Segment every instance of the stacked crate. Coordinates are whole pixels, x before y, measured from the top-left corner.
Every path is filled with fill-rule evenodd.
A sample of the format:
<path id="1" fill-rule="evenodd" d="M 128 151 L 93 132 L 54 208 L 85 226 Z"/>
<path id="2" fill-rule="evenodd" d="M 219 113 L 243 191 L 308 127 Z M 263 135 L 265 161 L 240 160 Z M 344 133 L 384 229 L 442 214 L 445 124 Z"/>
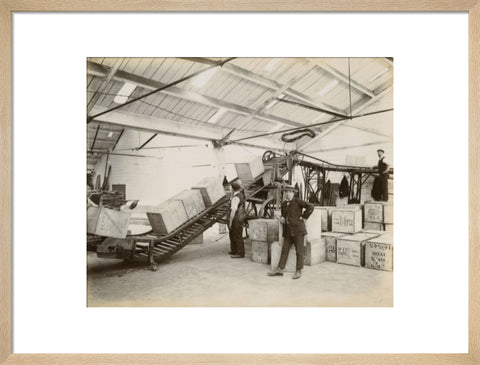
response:
<path id="1" fill-rule="evenodd" d="M 362 210 L 358 204 L 353 206 L 349 206 L 339 207 L 332 210 L 332 231 L 339 233 L 356 233 L 362 231 Z"/>
<path id="2" fill-rule="evenodd" d="M 337 239 L 337 263 L 350 265 L 357 266 L 365 266 L 365 245 L 367 241 L 378 236 L 377 234 L 365 233 L 362 232 L 351 235 L 346 235 Z"/>
<path id="3" fill-rule="evenodd" d="M 382 235 L 368 240 L 365 245 L 365 267 L 378 270 L 393 271 L 393 235 L 388 233 Z"/>
<path id="4" fill-rule="evenodd" d="M 260 263 L 269 263 L 271 258 L 271 244 L 276 241 L 279 242 L 279 221 L 276 219 L 256 219 L 249 221 L 249 237 L 251 238 L 252 250 L 252 261 Z"/>
<path id="5" fill-rule="evenodd" d="M 334 207 L 329 207 L 323 206 L 321 207 L 317 207 L 315 208 L 320 209 L 321 213 L 322 229 L 323 232 L 330 232 L 332 229 L 332 211 L 336 208 Z"/>
<path id="6" fill-rule="evenodd" d="M 305 222 L 307 233 L 305 237 L 304 258 L 305 259 L 304 263 L 309 266 L 317 264 L 326 261 L 326 250 L 325 241 L 322 240 L 322 209 L 316 207 L 310 216 Z"/>
<path id="7" fill-rule="evenodd" d="M 324 232 L 322 235 L 322 239 L 325 243 L 326 253 L 326 261 L 336 262 L 337 260 L 337 242 L 338 241 L 336 240 L 346 235 L 344 233 L 328 232 Z"/>
<path id="8" fill-rule="evenodd" d="M 383 202 L 374 201 L 370 201 L 365 203 L 364 208 L 365 213 L 364 226 L 365 229 L 368 229 L 380 231 L 386 231 L 393 232 L 393 205 Z"/>

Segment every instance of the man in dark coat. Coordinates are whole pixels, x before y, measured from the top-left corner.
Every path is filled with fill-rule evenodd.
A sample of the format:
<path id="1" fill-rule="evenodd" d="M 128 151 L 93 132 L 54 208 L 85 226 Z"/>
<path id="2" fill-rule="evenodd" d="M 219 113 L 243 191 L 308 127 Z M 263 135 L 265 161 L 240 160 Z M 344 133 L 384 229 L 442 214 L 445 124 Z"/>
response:
<path id="1" fill-rule="evenodd" d="M 242 191 L 242 186 L 236 182 L 232 182 L 231 185 L 233 192 L 231 200 L 231 205 L 228 219 L 229 221 L 228 225 L 229 231 L 230 243 L 231 251 L 229 252 L 232 258 L 244 258 L 245 254 L 243 236 L 242 238 L 243 227 L 243 223 L 240 217 L 245 209 L 245 197 Z"/>
<path id="2" fill-rule="evenodd" d="M 307 220 L 312 213 L 314 209 L 313 205 L 294 196 L 296 189 L 293 187 L 289 186 L 285 188 L 286 199 L 281 206 L 281 215 L 280 220 L 283 225 L 283 242 L 280 260 L 277 269 L 268 273 L 269 276 L 283 276 L 283 271 L 285 267 L 289 252 L 292 244 L 295 244 L 296 258 L 296 272 L 292 278 L 297 279 L 301 277 L 304 261 L 304 237 L 307 233 L 304 220 Z"/>
<path id="3" fill-rule="evenodd" d="M 377 153 L 379 159 L 377 165 L 372 168 L 378 170 L 379 176 L 375 179 L 374 186 L 372 190 L 372 196 L 374 200 L 381 201 L 388 201 L 389 196 L 388 195 L 388 174 L 390 167 L 384 160 L 385 158 L 384 154 L 384 150 L 378 148 Z"/>

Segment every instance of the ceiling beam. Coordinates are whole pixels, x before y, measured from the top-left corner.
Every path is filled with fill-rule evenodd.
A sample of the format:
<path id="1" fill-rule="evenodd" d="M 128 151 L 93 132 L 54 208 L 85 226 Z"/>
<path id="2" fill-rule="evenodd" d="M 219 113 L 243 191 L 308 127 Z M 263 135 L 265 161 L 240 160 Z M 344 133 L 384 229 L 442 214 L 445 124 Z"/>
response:
<path id="1" fill-rule="evenodd" d="M 345 127 L 347 127 L 355 129 L 360 130 L 374 134 L 393 139 L 393 136 L 391 135 L 385 134 L 373 129 L 362 127 L 349 124 L 344 124 Z"/>
<path id="2" fill-rule="evenodd" d="M 236 129 L 241 129 L 245 126 L 258 115 L 264 111 L 267 107 L 269 105 L 275 100 L 282 95 L 285 91 L 291 87 L 307 75 L 313 69 L 309 69 L 308 71 L 297 76 L 292 78 L 280 88 L 276 90 L 272 93 L 271 97 L 269 98 L 252 113 L 247 117 L 245 121 L 226 135 L 223 139 L 225 142 L 231 134 L 235 132 Z"/>
<path id="3" fill-rule="evenodd" d="M 221 66 L 234 59 L 235 58 L 230 58 L 221 61 L 214 65 L 195 72 L 184 77 L 176 80 L 168 84 L 161 86 L 161 87 L 142 95 L 134 98 L 114 107 L 112 107 L 99 114 L 89 115 L 87 113 L 87 124 L 96 118 L 102 115 L 124 107 L 133 103 L 137 101 L 159 92 L 170 87 L 186 81 L 203 73 L 210 69 L 214 69 L 216 67 Z"/>
<path id="4" fill-rule="evenodd" d="M 331 126 L 314 138 L 307 141 L 301 145 L 297 145 L 297 150 L 301 151 L 305 151 L 307 147 L 315 143 L 316 143 L 336 129 L 340 127 L 344 124 L 350 121 L 350 119 L 345 119 Z M 372 98 L 368 101 L 357 108 L 353 111 L 353 115 L 356 115 L 383 97 L 391 91 L 392 87 L 388 87 L 379 94 Z"/>
<path id="5" fill-rule="evenodd" d="M 162 118 L 145 116 L 119 110 L 116 110 L 98 117 L 94 121 L 102 124 L 118 126 L 131 129 L 155 133 L 161 133 L 169 135 L 184 137 L 203 140 L 218 140 L 222 138 L 222 134 L 220 128 L 204 127 L 200 128 L 196 126 L 178 122 Z M 93 110 L 96 114 L 108 109 L 107 108 L 96 106 Z"/>
<path id="6" fill-rule="evenodd" d="M 364 86 L 354 80 L 350 77 L 349 81 L 349 77 L 330 65 L 323 59 L 309 59 L 310 61 L 321 69 L 327 72 L 333 76 L 337 79 L 348 85 L 350 84 L 353 88 L 362 93 L 372 98 L 375 96 L 373 92 Z"/>
<path id="7" fill-rule="evenodd" d="M 89 101 L 87 105 L 87 114 L 90 113 L 91 109 L 93 108 L 100 97 L 105 90 L 108 84 L 115 74 L 123 61 L 122 59 L 118 59 L 105 76 L 101 84 L 97 89 L 98 92 L 95 93 Z"/>
<path id="8" fill-rule="evenodd" d="M 144 116 L 119 110 L 116 110 L 100 116 L 94 121 L 100 124 L 111 125 L 133 130 L 162 134 L 180 137 L 210 141 L 220 141 L 227 128 L 202 126 L 188 124 L 157 117 Z M 274 149 L 278 151 L 282 150 L 283 144 L 276 143 L 270 139 L 259 139 L 251 143 L 246 143 L 240 142 L 235 144 L 246 146 L 269 149 Z M 92 110 L 96 113 L 100 113 L 108 108 L 96 107 Z"/>
<path id="9" fill-rule="evenodd" d="M 283 85 L 277 82 L 242 68 L 233 64 L 226 64 L 221 68 L 224 70 L 267 88 L 275 90 L 282 88 Z M 284 92 L 287 95 L 300 101 L 311 104 L 311 106 L 327 110 L 334 113 L 345 115 L 345 111 L 312 98 L 288 87 Z M 192 61 L 207 64 L 209 65 L 216 62 L 216 61 L 204 58 L 183 58 Z"/>
<path id="10" fill-rule="evenodd" d="M 235 113 L 247 116 L 251 115 L 255 110 L 236 104 L 228 102 L 174 86 L 170 87 L 161 91 L 161 93 L 176 97 L 182 98 L 187 100 L 217 108 L 222 108 Z M 155 90 L 164 87 L 166 84 L 126 72 L 118 69 L 113 78 L 118 81 L 131 83 L 143 88 L 150 90 Z M 272 123 L 280 123 L 289 126 L 302 126 L 303 124 L 298 122 L 262 113 L 258 113 L 256 118 Z M 109 67 L 89 61 L 87 63 L 87 73 L 99 77 L 106 77 L 110 71 Z M 226 66 L 225 64 L 222 68 Z"/>
<path id="11" fill-rule="evenodd" d="M 375 145 L 386 144 L 390 144 L 394 142 L 390 140 L 381 140 L 383 141 L 378 141 L 366 143 L 355 145 L 346 146 L 329 148 L 325 149 L 320 149 L 316 150 L 308 151 L 309 154 L 314 153 L 327 152 L 343 150 L 349 149 L 358 148 Z"/>

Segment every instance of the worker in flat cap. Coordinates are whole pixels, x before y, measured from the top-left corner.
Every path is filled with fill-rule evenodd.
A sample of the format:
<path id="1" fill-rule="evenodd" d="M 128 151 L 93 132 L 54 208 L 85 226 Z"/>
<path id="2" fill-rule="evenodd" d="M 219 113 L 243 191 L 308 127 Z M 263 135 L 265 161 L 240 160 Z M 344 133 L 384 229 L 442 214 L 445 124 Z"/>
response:
<path id="1" fill-rule="evenodd" d="M 296 257 L 296 272 L 291 279 L 297 279 L 301 278 L 304 261 L 304 237 L 307 233 L 304 221 L 308 219 L 314 209 L 313 205 L 305 201 L 295 197 L 296 188 L 292 186 L 286 186 L 284 189 L 285 195 L 285 199 L 282 203 L 281 208 L 281 214 L 280 221 L 283 225 L 283 244 L 279 263 L 276 269 L 268 273 L 269 276 L 283 276 L 283 271 L 285 267 L 290 249 L 293 243 L 295 245 Z"/>
<path id="2" fill-rule="evenodd" d="M 374 186 L 372 190 L 372 196 L 374 200 L 381 201 L 388 201 L 388 174 L 390 167 L 385 161 L 385 153 L 383 149 L 378 149 L 377 152 L 378 157 L 378 161 L 377 165 L 373 166 L 372 169 L 377 170 L 379 175 L 374 182 Z"/>
<path id="3" fill-rule="evenodd" d="M 230 254 L 232 258 L 244 258 L 245 254 L 244 243 L 242 235 L 243 229 L 243 224 L 246 218 L 245 209 L 245 197 L 242 186 L 240 182 L 235 181 L 231 183 L 232 194 L 228 219 L 228 223 L 230 242 Z"/>

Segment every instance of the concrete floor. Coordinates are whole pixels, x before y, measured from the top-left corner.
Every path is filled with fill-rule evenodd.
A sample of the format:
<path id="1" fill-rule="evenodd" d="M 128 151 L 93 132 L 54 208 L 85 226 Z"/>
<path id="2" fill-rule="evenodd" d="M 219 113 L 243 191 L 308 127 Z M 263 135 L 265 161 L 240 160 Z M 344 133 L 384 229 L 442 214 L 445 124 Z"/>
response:
<path id="1" fill-rule="evenodd" d="M 89 252 L 87 258 L 88 307 L 136 306 L 169 307 L 177 306 L 190 307 L 368 307 L 393 307 L 393 273 L 352 266 L 326 262 L 312 266 L 305 266 L 302 278 L 298 280 L 291 280 L 292 273 L 285 273 L 283 277 L 268 277 L 269 265 L 256 263 L 248 259 L 231 259 L 228 254 L 229 248 L 228 235 L 218 235 L 216 229 L 212 228 L 204 233 L 204 244 L 190 244 L 159 265 L 156 272 L 150 271 L 146 265 L 134 264 L 118 260 L 97 258 L 95 253 Z"/>

